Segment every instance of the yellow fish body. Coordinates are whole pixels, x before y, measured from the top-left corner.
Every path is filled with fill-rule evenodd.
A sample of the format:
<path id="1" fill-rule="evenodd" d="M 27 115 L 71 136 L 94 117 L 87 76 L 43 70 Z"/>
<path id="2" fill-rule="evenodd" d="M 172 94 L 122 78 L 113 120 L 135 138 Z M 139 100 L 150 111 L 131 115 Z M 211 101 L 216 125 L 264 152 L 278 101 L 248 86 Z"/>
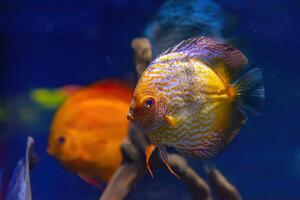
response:
<path id="1" fill-rule="evenodd" d="M 227 145 L 246 121 L 246 117 L 242 109 L 246 109 L 254 111 L 258 111 L 264 97 L 264 91 L 261 71 L 257 68 L 252 70 L 240 77 L 237 76 L 247 62 L 246 57 L 238 50 L 228 45 L 209 38 L 201 37 L 196 37 L 184 41 L 168 49 L 154 60 L 148 67 L 141 76 L 134 93 L 128 117 L 134 124 L 143 129 L 151 142 L 146 151 L 148 168 L 152 176 L 148 161 L 156 146 L 159 148 L 163 160 L 172 173 L 176 175 L 168 165 L 165 146 L 171 146 L 184 153 L 204 159 L 208 159 L 213 157 Z"/>
<path id="2" fill-rule="evenodd" d="M 128 123 L 126 116 L 133 90 L 126 82 L 115 80 L 106 80 L 83 88 L 66 100 L 66 102 L 59 108 L 54 117 L 48 142 L 48 153 L 59 161 L 63 166 L 77 174 L 86 181 L 93 184 L 97 184 L 101 182 L 108 182 L 122 161 L 122 156 L 120 146 L 128 133 Z"/>

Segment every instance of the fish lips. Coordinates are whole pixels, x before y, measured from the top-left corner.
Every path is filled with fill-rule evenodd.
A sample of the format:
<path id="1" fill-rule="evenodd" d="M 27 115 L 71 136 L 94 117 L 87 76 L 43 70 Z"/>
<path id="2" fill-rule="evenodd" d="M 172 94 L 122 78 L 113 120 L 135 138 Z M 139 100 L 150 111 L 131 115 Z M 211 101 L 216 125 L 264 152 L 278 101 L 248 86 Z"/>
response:
<path id="1" fill-rule="evenodd" d="M 135 120 L 135 118 L 132 112 L 133 111 L 129 111 L 127 114 L 127 119 L 132 122 L 136 121 Z"/>
<path id="2" fill-rule="evenodd" d="M 127 114 L 127 118 L 132 124 L 141 129 L 143 129 L 142 125 L 141 127 L 140 119 L 139 120 L 136 114 L 136 111 L 133 109 L 131 107 Z"/>
<path id="3" fill-rule="evenodd" d="M 131 108 L 127 114 L 127 119 L 135 126 L 140 129 L 144 132 L 146 132 L 153 131 L 154 125 L 154 121 L 152 119 L 144 121 L 146 120 L 144 118 L 140 118 L 140 117 L 136 115 L 135 111 L 132 109 Z"/>

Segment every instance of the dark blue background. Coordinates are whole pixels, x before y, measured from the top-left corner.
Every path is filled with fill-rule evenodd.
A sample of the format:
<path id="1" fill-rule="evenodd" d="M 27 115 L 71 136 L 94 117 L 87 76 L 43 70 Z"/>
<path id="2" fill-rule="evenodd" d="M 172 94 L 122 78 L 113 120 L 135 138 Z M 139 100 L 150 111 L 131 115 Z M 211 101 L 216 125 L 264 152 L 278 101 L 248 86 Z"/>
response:
<path id="1" fill-rule="evenodd" d="M 134 71 L 133 54 L 130 45 L 131 39 L 142 35 L 146 24 L 163 1 L 115 0 L 98 1 L 82 0 L 0 0 L 0 64 L 2 101 L 7 102 L 15 96 L 28 93 L 32 89 L 39 87 L 56 87 L 72 83 L 87 84 L 105 77 L 125 77 Z M 266 100 L 263 112 L 259 117 L 251 115 L 247 124 L 224 153 L 214 161 L 221 170 L 238 188 L 244 199 L 300 200 L 300 131 L 299 126 L 300 78 L 299 59 L 300 37 L 299 18 L 300 2 L 284 0 L 223 0 L 218 2 L 226 12 L 234 15 L 238 21 L 230 37 L 239 39 L 239 44 L 250 60 L 249 66 L 263 68 L 266 91 Z M 12 135 L 2 146 L 1 157 L 5 164 L 6 182 L 17 161 L 24 152 L 26 135 L 33 135 L 37 143 L 37 151 L 40 156 L 40 161 L 32 174 L 32 183 L 33 199 L 97 199 L 100 194 L 98 190 L 80 180 L 77 176 L 64 170 L 60 165 L 46 154 L 47 126 L 39 133 L 33 128 L 15 128 L 16 124 L 4 125 L 4 133 Z M 184 199 L 188 197 L 187 192 L 182 184 L 163 169 L 156 172 L 155 180 L 145 176 L 129 199 Z M 204 174 L 200 161 L 190 160 L 200 174 Z M 46 126 L 50 124 L 51 115 L 46 120 Z M 22 108 L 22 101 L 15 109 Z"/>

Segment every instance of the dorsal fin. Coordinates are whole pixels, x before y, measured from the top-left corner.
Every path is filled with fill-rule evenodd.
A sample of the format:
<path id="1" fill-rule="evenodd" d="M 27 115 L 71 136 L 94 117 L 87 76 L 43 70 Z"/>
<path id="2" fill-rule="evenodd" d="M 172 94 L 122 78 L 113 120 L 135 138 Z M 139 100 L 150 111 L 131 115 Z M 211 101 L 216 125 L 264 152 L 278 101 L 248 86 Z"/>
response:
<path id="1" fill-rule="evenodd" d="M 174 52 L 187 52 L 188 57 L 200 59 L 200 60 L 208 65 L 213 69 L 223 63 L 229 73 L 231 77 L 236 75 L 240 71 L 241 71 L 248 62 L 247 58 L 245 56 L 242 52 L 228 44 L 210 38 L 204 37 L 195 37 L 183 41 L 176 45 L 166 50 L 162 55 L 168 54 Z"/>

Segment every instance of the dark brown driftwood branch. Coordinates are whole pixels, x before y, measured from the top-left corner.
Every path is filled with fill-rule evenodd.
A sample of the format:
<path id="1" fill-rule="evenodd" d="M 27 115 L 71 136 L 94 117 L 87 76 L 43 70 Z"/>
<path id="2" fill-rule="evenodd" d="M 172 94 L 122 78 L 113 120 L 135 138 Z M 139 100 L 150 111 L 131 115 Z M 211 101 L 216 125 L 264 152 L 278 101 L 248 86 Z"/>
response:
<path id="1" fill-rule="evenodd" d="M 124 142 L 121 147 L 123 156 L 123 163 L 118 169 L 113 176 L 105 190 L 99 200 L 121 200 L 125 199 L 137 181 L 140 176 L 144 175 L 146 170 L 144 162 L 145 157 L 143 153 L 142 154 L 142 149 L 146 146 L 146 142 L 145 138 L 141 137 L 143 135 L 137 131 L 134 127 L 130 127 L 129 132 L 129 136 Z"/>
<path id="2" fill-rule="evenodd" d="M 99 200 L 121 200 L 125 199 L 137 181 L 139 177 L 144 175 L 146 171 L 144 150 L 147 143 L 146 139 L 143 134 L 139 132 L 135 127 L 130 127 L 129 138 L 125 140 L 122 146 L 122 150 L 124 161 L 122 165 L 118 169 L 109 183 L 107 187 Z M 175 154 L 168 154 L 168 160 L 170 165 L 174 170 L 181 178 L 182 181 L 186 184 L 192 195 L 195 200 L 201 199 L 202 200 L 211 200 L 210 188 L 204 180 L 188 165 L 186 161 L 182 156 Z M 160 159 L 158 159 L 158 154 L 154 153 L 151 164 L 154 167 L 159 167 L 164 166 Z"/>
<path id="3" fill-rule="evenodd" d="M 212 200 L 210 189 L 207 183 L 191 168 L 183 157 L 176 154 L 169 154 L 168 157 L 168 162 L 172 167 L 177 174 L 186 185 L 192 195 L 193 200 Z"/>
<path id="4" fill-rule="evenodd" d="M 129 136 L 124 142 L 121 147 L 123 155 L 123 162 L 114 175 L 99 200 L 124 200 L 128 195 L 141 176 L 143 176 L 146 171 L 144 150 L 147 144 L 147 138 L 139 130 L 132 126 L 129 128 Z M 170 165 L 179 176 L 181 181 L 183 181 L 191 193 L 193 200 L 212 200 L 211 188 L 218 200 L 225 200 L 229 199 L 233 200 L 237 200 L 241 199 L 237 190 L 225 178 L 218 170 L 214 169 L 206 168 L 207 170 L 210 186 L 191 168 L 182 156 L 175 154 L 168 154 L 168 161 Z M 152 53 L 150 42 L 145 38 L 138 38 L 132 41 L 132 47 L 134 48 L 135 52 L 136 69 L 139 75 L 140 75 L 151 61 Z M 158 154 L 154 153 L 152 157 L 151 166 L 156 167 L 160 167 L 164 165 L 159 158 Z"/>
<path id="5" fill-rule="evenodd" d="M 218 200 L 239 200 L 242 198 L 241 197 L 238 191 L 222 174 L 219 170 L 213 167 L 211 167 L 207 165 L 204 166 L 206 172 L 208 176 L 208 180 L 209 184 L 213 191 L 215 195 L 215 199 Z"/>
<path id="6" fill-rule="evenodd" d="M 148 39 L 146 38 L 137 38 L 133 40 L 131 45 L 132 47 L 135 51 L 135 56 L 136 70 L 139 76 L 141 74 L 150 63 L 150 62 L 152 59 L 152 50 L 151 45 Z"/>

